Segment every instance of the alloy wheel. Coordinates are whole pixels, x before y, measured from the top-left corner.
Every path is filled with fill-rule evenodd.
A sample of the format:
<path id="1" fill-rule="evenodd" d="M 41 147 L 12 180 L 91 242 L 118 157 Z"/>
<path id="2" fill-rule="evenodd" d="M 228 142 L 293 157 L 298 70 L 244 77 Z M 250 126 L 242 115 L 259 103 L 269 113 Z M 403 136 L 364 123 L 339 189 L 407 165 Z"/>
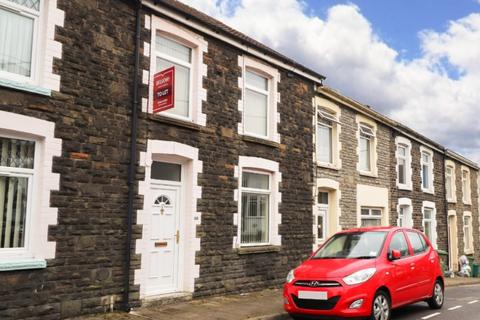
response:
<path id="1" fill-rule="evenodd" d="M 387 299 L 383 294 L 379 294 L 375 299 L 374 301 L 373 312 L 375 320 L 385 320 L 389 319 L 390 310 L 389 303 Z"/>
<path id="2" fill-rule="evenodd" d="M 441 284 L 437 282 L 435 285 L 434 292 L 434 298 L 436 302 L 438 305 L 442 305 L 443 301 L 443 290 Z"/>

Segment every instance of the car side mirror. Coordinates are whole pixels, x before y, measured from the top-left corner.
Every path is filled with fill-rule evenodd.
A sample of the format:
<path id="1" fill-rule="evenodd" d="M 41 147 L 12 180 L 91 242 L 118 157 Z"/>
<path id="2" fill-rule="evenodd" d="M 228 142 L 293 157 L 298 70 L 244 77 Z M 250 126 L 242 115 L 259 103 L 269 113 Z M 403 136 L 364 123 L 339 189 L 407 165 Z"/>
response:
<path id="1" fill-rule="evenodd" d="M 389 260 L 394 261 L 392 260 L 397 260 L 401 258 L 401 252 L 398 250 L 394 250 L 396 249 L 392 250 L 391 251 L 389 255 Z"/>

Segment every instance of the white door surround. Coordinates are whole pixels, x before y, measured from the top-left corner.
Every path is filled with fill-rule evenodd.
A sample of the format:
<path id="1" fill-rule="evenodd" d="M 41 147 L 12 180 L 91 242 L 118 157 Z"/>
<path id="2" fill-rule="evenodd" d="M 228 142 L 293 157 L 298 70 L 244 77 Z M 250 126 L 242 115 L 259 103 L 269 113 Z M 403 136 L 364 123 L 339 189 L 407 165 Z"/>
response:
<path id="1" fill-rule="evenodd" d="M 141 264 L 140 269 L 135 270 L 134 283 L 140 285 L 140 298 L 149 300 L 162 297 L 166 295 L 177 295 L 181 293 L 193 293 L 195 280 L 199 275 L 199 265 L 195 265 L 195 253 L 200 250 L 200 240 L 196 234 L 196 226 L 201 223 L 201 213 L 197 211 L 197 200 L 201 198 L 201 187 L 197 185 L 198 174 L 202 172 L 202 162 L 198 160 L 198 149 L 187 145 L 170 141 L 154 140 L 147 140 L 147 152 L 140 153 L 140 165 L 145 167 L 145 180 L 139 182 L 139 195 L 143 196 L 143 208 L 137 211 L 137 224 L 142 226 L 142 237 L 136 241 L 136 253 L 141 255 Z M 181 165 L 181 182 L 173 181 L 151 179 L 153 161 L 167 162 Z M 169 265 L 175 269 L 158 269 L 157 275 L 149 270 L 155 270 L 155 261 L 151 259 L 152 254 L 163 254 L 173 259 Z M 174 223 L 170 220 L 170 227 L 162 226 L 159 230 L 152 220 L 161 219 L 162 201 L 165 215 L 170 209 L 173 221 L 174 212 L 178 212 L 178 220 Z M 170 201 L 170 205 L 165 204 L 165 198 L 174 197 L 179 202 L 177 207 Z M 152 276 L 157 276 L 163 272 L 164 282 Z M 159 197 L 162 195 L 167 196 L 160 199 L 155 207 L 155 196 Z M 174 229 L 174 239 L 169 239 L 170 233 Z M 179 231 L 178 246 L 176 242 L 176 230 Z M 177 257 L 167 255 L 177 252 Z M 163 251 L 173 249 L 173 253 Z"/>

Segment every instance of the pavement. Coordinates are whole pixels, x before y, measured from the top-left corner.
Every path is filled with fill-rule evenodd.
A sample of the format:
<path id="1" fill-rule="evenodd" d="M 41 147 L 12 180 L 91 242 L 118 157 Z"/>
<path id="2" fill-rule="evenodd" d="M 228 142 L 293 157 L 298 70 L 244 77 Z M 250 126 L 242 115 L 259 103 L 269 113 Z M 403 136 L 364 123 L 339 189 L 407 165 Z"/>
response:
<path id="1" fill-rule="evenodd" d="M 74 319 L 91 320 L 186 320 L 194 319 L 199 320 L 238 320 L 242 319 L 259 320 L 281 320 L 290 318 L 283 310 L 281 289 L 269 289 L 262 291 L 236 295 L 196 299 L 184 302 L 157 306 L 153 305 L 133 310 L 129 313 L 116 312 L 91 316 L 80 317 Z M 436 320 L 457 318 L 472 319 L 478 319 L 480 312 L 480 278 L 464 278 L 456 277 L 446 279 L 446 297 L 444 309 L 435 312 L 428 308 L 427 303 L 420 303 L 405 307 L 394 311 L 392 320 L 421 319 L 432 319 Z M 472 303 L 477 297 L 478 301 Z"/>

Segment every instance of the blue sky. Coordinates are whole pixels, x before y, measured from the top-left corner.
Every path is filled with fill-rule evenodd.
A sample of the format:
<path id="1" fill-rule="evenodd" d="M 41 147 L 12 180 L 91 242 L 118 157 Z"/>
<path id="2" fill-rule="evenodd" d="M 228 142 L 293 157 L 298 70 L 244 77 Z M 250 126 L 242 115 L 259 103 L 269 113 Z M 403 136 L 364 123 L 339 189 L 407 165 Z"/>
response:
<path id="1" fill-rule="evenodd" d="M 181 0 L 186 3 L 214 17 L 327 77 L 326 85 L 399 121 L 451 149 L 480 162 L 480 38 L 480 0 L 353 0 L 349 1 L 329 0 Z"/>
<path id="2" fill-rule="evenodd" d="M 401 55 L 399 58 L 409 59 L 418 58 L 421 54 L 421 50 L 417 33 L 422 30 L 429 29 L 440 31 L 445 30 L 448 26 L 448 21 L 456 20 L 476 11 L 480 12 L 480 4 L 474 0 L 360 0 L 348 1 L 326 0 L 307 0 L 308 9 L 313 13 L 325 19 L 328 9 L 337 4 L 354 4 L 359 7 L 361 12 L 371 23 L 374 30 L 388 45 L 398 50 Z"/>

